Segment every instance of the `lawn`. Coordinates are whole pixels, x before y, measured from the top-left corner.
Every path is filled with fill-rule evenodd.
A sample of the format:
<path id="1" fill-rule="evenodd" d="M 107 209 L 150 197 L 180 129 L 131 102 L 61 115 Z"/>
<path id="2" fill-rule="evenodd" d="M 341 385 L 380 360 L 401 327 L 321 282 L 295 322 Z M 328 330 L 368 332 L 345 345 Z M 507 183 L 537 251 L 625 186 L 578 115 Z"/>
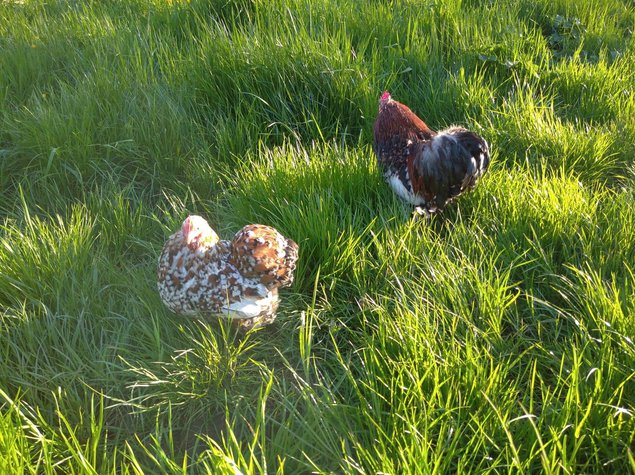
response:
<path id="1" fill-rule="evenodd" d="M 630 0 L 372 0 L 182 0 L 34 1 L 0 0 L 0 473 L 213 473 L 226 474 L 389 473 L 629 473 L 635 469 L 635 8 Z M 301 245 L 294 286 L 286 290 L 274 325 L 241 335 L 226 322 L 180 318 L 163 307 L 156 290 L 155 266 L 163 243 L 189 213 L 203 214 L 224 239 L 249 222 L 272 225 Z M 477 188 L 429 220 L 417 221 L 380 178 L 372 148 L 372 126 L 383 89 L 418 113 L 434 130 L 459 123 L 481 134 L 491 144 L 492 166 Z"/>

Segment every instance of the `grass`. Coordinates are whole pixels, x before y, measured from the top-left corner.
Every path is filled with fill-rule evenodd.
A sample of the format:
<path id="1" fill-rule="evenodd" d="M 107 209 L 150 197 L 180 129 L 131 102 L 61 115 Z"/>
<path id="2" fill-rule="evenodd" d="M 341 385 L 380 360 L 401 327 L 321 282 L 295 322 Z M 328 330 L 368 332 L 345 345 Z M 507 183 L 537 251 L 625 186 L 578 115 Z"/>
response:
<path id="1" fill-rule="evenodd" d="M 45 2 L 5 0 L 0 5 L 0 471 L 19 473 L 626 473 L 635 471 L 635 241 L 633 148 L 635 144 L 635 8 L 626 0 L 355 2 L 350 0 L 130 1 Z M 155 289 L 155 263 L 164 239 L 191 213 L 205 214 L 224 238 L 251 221 L 274 225 L 301 245 L 301 257 L 294 286 L 284 293 L 278 319 L 271 327 L 239 336 L 225 323 L 179 319 L 162 306 Z M 372 124 L 382 89 L 405 101 L 435 129 L 459 122 L 483 134 L 492 146 L 493 165 L 478 189 L 426 223 L 418 223 L 378 177 L 371 146 Z"/>

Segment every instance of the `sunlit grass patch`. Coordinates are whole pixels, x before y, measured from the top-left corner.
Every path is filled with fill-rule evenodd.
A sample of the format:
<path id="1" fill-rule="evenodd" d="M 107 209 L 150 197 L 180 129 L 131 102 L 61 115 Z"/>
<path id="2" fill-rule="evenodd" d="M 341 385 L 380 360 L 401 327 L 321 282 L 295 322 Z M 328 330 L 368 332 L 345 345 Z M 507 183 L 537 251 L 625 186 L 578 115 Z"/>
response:
<path id="1" fill-rule="evenodd" d="M 390 473 L 467 472 L 624 473 L 634 469 L 635 405 L 633 332 L 635 235 L 632 150 L 634 142 L 633 6 L 621 0 L 591 1 L 373 2 L 362 5 L 348 0 L 290 1 L 133 0 L 76 2 L 0 2 L 0 447 L 0 469 L 36 473 Z M 224 239 L 253 221 L 274 226 L 301 245 L 294 286 L 281 292 L 282 301 L 275 324 L 246 335 L 237 334 L 227 322 L 179 317 L 164 308 L 156 291 L 156 260 L 165 239 L 192 213 L 204 215 Z M 458 123 L 486 137 L 492 151 L 492 166 L 477 188 L 430 219 L 417 221 L 381 179 L 370 144 L 378 97 L 386 88 L 436 130 Z"/>

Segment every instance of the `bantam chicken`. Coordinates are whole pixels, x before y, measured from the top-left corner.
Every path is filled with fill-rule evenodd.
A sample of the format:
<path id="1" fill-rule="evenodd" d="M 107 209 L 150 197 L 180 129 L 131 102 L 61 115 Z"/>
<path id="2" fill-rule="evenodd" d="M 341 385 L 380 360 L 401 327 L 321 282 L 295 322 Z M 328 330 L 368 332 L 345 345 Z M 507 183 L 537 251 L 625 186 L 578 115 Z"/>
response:
<path id="1" fill-rule="evenodd" d="M 384 177 L 395 193 L 403 200 L 415 206 L 415 211 L 420 215 L 428 215 L 442 209 L 464 191 L 472 189 L 489 166 L 490 158 L 487 142 L 476 134 L 461 127 L 454 126 L 439 132 L 434 132 L 405 105 L 392 99 L 388 91 L 385 91 L 379 100 L 379 110 L 374 126 L 374 150 Z"/>
<path id="2" fill-rule="evenodd" d="M 244 226 L 230 241 L 220 239 L 204 218 L 197 216 L 188 216 L 183 223 L 181 229 L 169 237 L 162 250 L 157 269 L 158 289 L 161 299 L 168 308 L 179 315 L 192 316 L 222 316 L 235 319 L 241 329 L 245 330 L 273 322 L 279 302 L 278 289 L 291 285 L 298 255 L 298 245 L 293 241 L 284 237 L 272 227 L 256 224 Z"/>

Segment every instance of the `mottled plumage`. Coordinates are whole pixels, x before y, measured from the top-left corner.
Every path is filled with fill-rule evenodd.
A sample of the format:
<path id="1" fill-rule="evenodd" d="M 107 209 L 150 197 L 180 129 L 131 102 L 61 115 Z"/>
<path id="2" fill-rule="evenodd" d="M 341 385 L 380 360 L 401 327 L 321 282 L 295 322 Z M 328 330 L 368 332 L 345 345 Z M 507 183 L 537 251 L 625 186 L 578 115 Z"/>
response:
<path id="1" fill-rule="evenodd" d="M 273 228 L 257 224 L 245 226 L 230 241 L 220 240 L 204 219 L 198 216 L 189 216 L 184 222 L 181 230 L 171 235 L 165 244 L 159 260 L 157 272 L 159 293 L 164 304 L 176 314 L 192 316 L 225 316 L 237 320 L 242 328 L 264 325 L 273 321 L 279 303 L 278 288 L 291 285 L 299 248 L 295 242 L 284 237 Z"/>
<path id="2" fill-rule="evenodd" d="M 437 133 L 433 131 L 406 106 L 392 99 L 387 90 L 380 99 L 379 110 L 374 126 L 374 150 L 384 177 L 395 193 L 403 200 L 415 206 L 419 214 L 428 214 L 441 209 L 464 191 L 472 189 L 488 168 L 490 160 L 488 145 L 480 136 L 461 127 L 451 127 Z"/>

